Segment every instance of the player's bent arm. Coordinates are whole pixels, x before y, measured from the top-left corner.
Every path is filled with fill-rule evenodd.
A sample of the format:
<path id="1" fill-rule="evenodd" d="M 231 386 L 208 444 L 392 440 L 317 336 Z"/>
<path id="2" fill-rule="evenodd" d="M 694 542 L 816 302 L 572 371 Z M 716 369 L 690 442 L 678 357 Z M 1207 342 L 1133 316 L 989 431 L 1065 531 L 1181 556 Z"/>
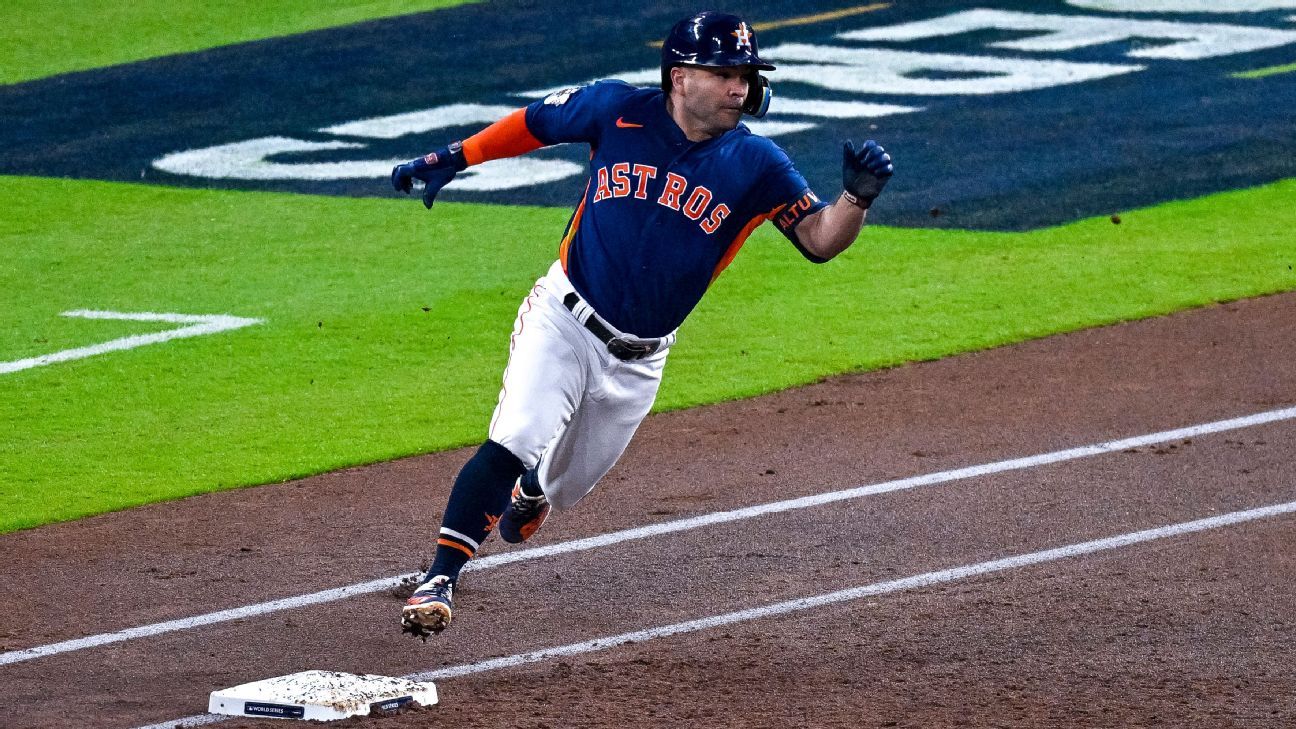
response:
<path id="1" fill-rule="evenodd" d="M 868 209 L 894 173 L 894 167 L 890 155 L 873 140 L 869 140 L 857 151 L 848 139 L 843 145 L 843 192 L 834 203 L 805 216 L 794 230 L 797 245 L 810 260 L 822 263 L 834 257 L 853 244 L 862 229 Z"/>
<path id="2" fill-rule="evenodd" d="M 865 222 L 866 210 L 851 202 L 844 196 L 840 196 L 834 203 L 822 208 L 807 216 L 796 226 L 795 233 L 797 243 L 813 262 L 826 262 L 851 246 L 857 238 Z"/>
<path id="3" fill-rule="evenodd" d="M 857 151 L 849 140 L 843 144 L 843 192 L 835 202 L 806 216 L 794 230 L 798 245 L 811 261 L 823 262 L 832 258 L 847 248 L 854 242 L 863 226 L 867 211 L 895 171 L 890 155 L 873 140 L 869 140 Z"/>

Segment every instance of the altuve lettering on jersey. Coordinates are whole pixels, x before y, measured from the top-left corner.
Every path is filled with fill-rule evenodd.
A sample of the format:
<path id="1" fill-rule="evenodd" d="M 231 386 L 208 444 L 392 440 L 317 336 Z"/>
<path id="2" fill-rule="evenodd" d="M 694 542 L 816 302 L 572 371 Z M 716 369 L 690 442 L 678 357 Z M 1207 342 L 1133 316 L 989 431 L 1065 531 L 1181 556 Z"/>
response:
<path id="1" fill-rule="evenodd" d="M 787 206 L 778 213 L 775 223 L 781 231 L 792 230 L 804 215 L 821 208 L 820 199 L 812 190 L 807 189 L 803 195 L 795 202 Z"/>

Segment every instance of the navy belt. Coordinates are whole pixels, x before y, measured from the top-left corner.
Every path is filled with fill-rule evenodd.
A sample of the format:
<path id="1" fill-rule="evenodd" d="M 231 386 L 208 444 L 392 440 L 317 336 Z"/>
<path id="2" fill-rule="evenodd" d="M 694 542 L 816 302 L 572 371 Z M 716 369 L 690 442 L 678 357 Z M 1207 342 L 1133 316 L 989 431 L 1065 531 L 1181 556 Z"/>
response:
<path id="1" fill-rule="evenodd" d="M 623 361 L 632 361 L 642 359 L 655 354 L 661 347 L 662 339 L 648 339 L 644 340 L 619 336 L 606 327 L 593 311 L 590 306 L 591 314 L 584 322 L 585 328 L 606 345 L 609 353 Z M 574 312 L 578 304 L 582 302 L 581 297 L 573 291 L 567 294 L 563 300 L 565 307 Z"/>

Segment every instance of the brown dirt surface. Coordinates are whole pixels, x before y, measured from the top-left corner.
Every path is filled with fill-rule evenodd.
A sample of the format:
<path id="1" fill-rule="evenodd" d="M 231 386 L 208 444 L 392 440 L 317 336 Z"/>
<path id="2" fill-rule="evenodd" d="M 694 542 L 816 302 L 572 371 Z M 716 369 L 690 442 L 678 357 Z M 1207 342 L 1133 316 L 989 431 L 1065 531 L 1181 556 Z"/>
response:
<path id="1" fill-rule="evenodd" d="M 384 728 L 711 726 L 1017 727 L 1036 726 L 1296 727 L 1296 516 L 1289 514 L 1022 567 L 439 680 L 440 706 L 344 723 Z M 399 634 L 399 594 L 392 589 L 0 665 L 0 725 L 7 727 L 135 727 L 204 713 L 211 690 L 311 668 L 402 676 L 567 645 L 1296 499 L 1296 421 L 1281 421 L 1028 468 L 896 490 L 576 551 L 536 556 L 469 572 L 457 592 L 454 625 L 425 644 Z M 1283 294 L 1054 337 L 952 358 L 830 380 L 771 396 L 651 416 L 614 472 L 574 511 L 554 514 L 532 542 L 519 548 L 488 541 L 483 554 L 500 556 L 649 525 L 1296 406 L 1296 294 Z M 470 453 L 458 450 L 336 472 L 283 484 L 219 493 L 0 536 L 0 578 L 7 587 L 0 617 L 0 650 L 13 651 L 413 572 L 428 557 L 452 478 Z M 283 729 L 284 721 L 232 719 L 215 726 Z"/>

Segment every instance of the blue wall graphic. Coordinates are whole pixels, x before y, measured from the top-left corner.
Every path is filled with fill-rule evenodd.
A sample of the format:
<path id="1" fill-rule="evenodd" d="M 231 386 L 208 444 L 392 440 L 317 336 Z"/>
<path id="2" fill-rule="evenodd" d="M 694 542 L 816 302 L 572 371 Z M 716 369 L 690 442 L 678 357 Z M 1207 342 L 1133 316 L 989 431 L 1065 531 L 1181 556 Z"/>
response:
<path id="1" fill-rule="evenodd" d="M 840 189 L 840 140 L 875 137 L 893 153 L 899 173 L 875 209 L 874 222 L 911 226 L 1022 230 L 1296 176 L 1296 72 L 1241 79 L 1231 73 L 1296 61 L 1296 12 L 1118 14 L 1081 9 L 1063 2 L 961 1 L 900 2 L 864 13 L 858 3 L 752 1 L 726 5 L 755 23 L 776 24 L 758 32 L 763 55 L 782 68 L 769 74 L 776 92 L 770 128 L 823 197 Z M 267 162 L 345 164 L 367 160 L 369 169 L 412 157 L 484 126 L 481 120 L 391 137 L 323 131 L 367 119 L 463 105 L 478 109 L 521 107 L 534 92 L 655 67 L 658 51 L 650 44 L 697 5 L 669 0 L 644 5 L 578 1 L 562 3 L 493 2 L 188 54 L 0 87 L 0 173 L 355 196 L 392 196 L 384 175 L 310 179 L 247 179 L 170 172 L 154 163 L 173 154 L 272 138 L 325 148 L 269 154 Z M 1052 50 L 998 46 L 1050 37 L 1048 30 L 1009 27 L 1025 14 L 1074 17 L 1067 29 L 1080 33 L 1087 19 L 1179 26 L 1238 26 L 1254 30 L 1217 43 L 1262 43 L 1262 47 L 1182 59 L 1185 38 L 1139 36 Z M 905 71 L 905 83 L 871 84 L 861 78 L 886 78 L 887 62 L 924 55 L 933 59 L 960 56 L 1062 69 L 1129 69 L 1071 83 L 995 93 L 912 93 L 909 82 L 935 90 L 940 82 L 995 80 L 995 71 L 936 67 Z M 495 190 L 447 188 L 444 200 L 569 206 L 585 187 L 583 170 L 549 182 Z M 910 38 L 859 38 L 872 30 L 949 17 L 975 10 L 1000 24 L 946 35 L 913 31 Z M 587 150 L 569 146 L 536 152 L 534 158 L 585 166 Z M 818 21 L 812 15 L 853 8 L 856 12 Z M 869 115 L 860 108 L 912 110 Z"/>

